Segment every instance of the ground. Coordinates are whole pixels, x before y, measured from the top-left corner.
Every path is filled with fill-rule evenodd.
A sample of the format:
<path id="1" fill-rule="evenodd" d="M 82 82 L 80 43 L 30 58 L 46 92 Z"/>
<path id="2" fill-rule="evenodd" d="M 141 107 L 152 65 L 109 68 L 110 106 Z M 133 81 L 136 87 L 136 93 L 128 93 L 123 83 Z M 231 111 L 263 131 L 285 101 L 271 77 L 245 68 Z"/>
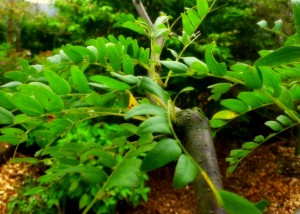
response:
<path id="1" fill-rule="evenodd" d="M 269 214 L 294 214 L 296 209 L 300 207 L 300 174 L 298 165 L 298 158 L 293 157 L 293 149 L 291 141 L 280 140 L 280 141 L 265 144 L 261 146 L 253 152 L 245 159 L 234 173 L 230 175 L 226 175 L 227 164 L 224 160 L 230 149 L 224 149 L 224 145 L 218 143 L 216 147 L 218 152 L 220 168 L 223 175 L 224 188 L 241 195 L 254 202 L 260 201 L 264 199 L 269 201 L 269 205 L 266 209 L 264 213 Z M 120 206 L 118 210 L 118 214 L 137 214 L 141 213 L 148 214 L 191 214 L 195 213 L 195 203 L 192 186 L 188 186 L 179 190 L 175 190 L 171 185 L 174 166 L 171 164 L 161 169 L 150 172 L 150 179 L 148 184 L 152 189 L 147 202 L 143 202 L 140 206 L 134 208 L 129 206 Z M 7 163 L 0 166 L 0 210 L 0 214 L 7 213 L 4 211 L 8 196 L 16 194 L 18 188 L 31 169 L 28 165 Z"/>

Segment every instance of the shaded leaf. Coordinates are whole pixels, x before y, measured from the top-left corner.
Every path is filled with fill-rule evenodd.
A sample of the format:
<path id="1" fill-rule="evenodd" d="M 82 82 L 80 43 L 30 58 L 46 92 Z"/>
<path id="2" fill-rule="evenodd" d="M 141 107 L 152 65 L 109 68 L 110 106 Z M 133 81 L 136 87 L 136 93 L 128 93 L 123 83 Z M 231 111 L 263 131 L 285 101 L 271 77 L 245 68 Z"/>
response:
<path id="1" fill-rule="evenodd" d="M 12 124 L 14 121 L 14 116 L 11 112 L 6 109 L 2 107 L 0 107 L 0 125 L 7 124 Z"/>
<path id="2" fill-rule="evenodd" d="M 189 183 L 193 181 L 197 176 L 198 172 L 197 166 L 191 161 L 189 157 L 184 154 L 183 154 L 179 157 L 175 170 L 175 174 L 173 180 L 173 184 L 175 188 L 180 188 L 185 186 Z"/>
<path id="3" fill-rule="evenodd" d="M 151 79 L 147 77 L 143 76 L 141 80 L 140 87 L 146 91 L 146 92 L 151 93 L 155 95 L 156 95 L 161 98 L 166 102 L 169 100 L 169 94 L 165 91 L 155 82 Z"/>
<path id="4" fill-rule="evenodd" d="M 151 151 L 147 154 L 142 163 L 141 168 L 142 171 L 150 171 L 161 167 L 175 160 L 179 157 L 181 153 L 181 149 L 178 145 L 176 141 L 172 139 L 161 139 L 157 144 Z"/>
<path id="5" fill-rule="evenodd" d="M 110 77 L 99 75 L 95 75 L 90 77 L 91 80 L 96 82 L 99 83 L 103 84 L 108 87 L 115 90 L 126 90 L 130 88 L 131 87 L 127 84 L 123 82 L 121 82 Z"/>

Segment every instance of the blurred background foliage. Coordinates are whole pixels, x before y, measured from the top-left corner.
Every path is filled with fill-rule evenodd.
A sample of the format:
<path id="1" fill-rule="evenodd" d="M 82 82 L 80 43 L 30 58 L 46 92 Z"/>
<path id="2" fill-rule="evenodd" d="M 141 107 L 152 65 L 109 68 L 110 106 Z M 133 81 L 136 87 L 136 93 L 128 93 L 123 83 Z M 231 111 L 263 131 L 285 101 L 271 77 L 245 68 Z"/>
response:
<path id="1" fill-rule="evenodd" d="M 56 0 L 50 5 L 39 5 L 28 2 L 24 0 L 2 0 L 0 3 L 0 12 L 1 16 L 0 25 L 0 44 L 5 43 L 9 45 L 1 46 L 0 51 L 8 47 L 12 48 L 19 52 L 23 50 L 28 50 L 33 55 L 40 53 L 42 51 L 52 50 L 61 46 L 67 43 L 78 44 L 83 44 L 86 40 L 100 36 L 112 34 L 116 35 L 121 34 L 129 37 L 133 33 L 121 28 L 114 27 L 115 22 L 126 14 L 133 14 L 136 18 L 137 15 L 131 1 L 112 0 Z M 247 1 L 241 0 L 217 0 L 213 12 L 209 15 L 200 28 L 201 35 L 197 41 L 188 51 L 192 54 L 196 54 L 205 50 L 205 45 L 213 41 L 217 42 L 219 48 L 217 53 L 220 59 L 230 62 L 234 59 L 241 61 L 252 61 L 258 58 L 257 51 L 263 49 L 272 49 L 280 46 L 282 39 L 280 36 L 261 30 L 256 23 L 263 19 L 267 20 L 270 24 L 274 23 L 279 17 L 283 20 L 284 26 L 283 32 L 289 35 L 294 32 L 292 20 L 291 8 L 289 0 L 251 0 Z M 153 21 L 158 16 L 161 11 L 173 17 L 172 22 L 178 17 L 185 7 L 191 7 L 196 4 L 194 0 L 171 0 L 167 1 L 153 0 L 144 0 L 143 2 Z M 180 33 L 179 23 L 173 30 Z M 175 43 L 170 45 L 180 45 Z"/>

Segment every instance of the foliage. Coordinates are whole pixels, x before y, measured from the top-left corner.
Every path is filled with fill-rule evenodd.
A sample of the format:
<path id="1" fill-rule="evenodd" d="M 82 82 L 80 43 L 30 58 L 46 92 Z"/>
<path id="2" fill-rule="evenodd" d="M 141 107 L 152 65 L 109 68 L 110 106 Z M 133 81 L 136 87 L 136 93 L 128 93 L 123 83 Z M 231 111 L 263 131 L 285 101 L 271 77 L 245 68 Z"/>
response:
<path id="1" fill-rule="evenodd" d="M 84 214 L 99 205 L 99 201 L 106 202 L 115 198 L 110 196 L 118 193 L 122 196 L 123 189 L 132 189 L 142 196 L 145 194 L 143 173 L 163 166 L 171 162 L 177 161 L 174 182 L 175 187 L 182 187 L 195 179 L 199 173 L 206 181 L 217 199 L 219 205 L 231 213 L 241 213 L 237 208 L 245 207 L 253 213 L 260 213 L 259 209 L 246 200 L 233 194 L 217 189 L 205 172 L 187 152 L 174 131 L 173 125 L 176 120 L 176 109 L 173 98 L 167 90 L 170 79 L 191 77 L 197 79 L 208 77 L 219 79 L 219 83 L 210 86 L 212 93 L 211 99 L 219 100 L 224 109 L 215 113 L 211 120 L 211 127 L 219 129 L 230 121 L 251 111 L 276 104 L 284 112 L 274 119 L 265 123 L 275 132 L 266 137 L 256 136 L 253 141 L 244 143 L 242 149 L 232 151 L 228 160 L 231 165 L 228 172 L 232 172 L 239 162 L 255 148 L 276 134 L 299 124 L 298 108 L 295 104 L 299 100 L 298 72 L 298 59 L 294 55 L 300 47 L 290 44 L 272 52 L 260 52 L 263 56 L 252 65 L 237 62 L 228 69 L 225 62 L 219 62 L 214 55 L 215 41 L 205 46 L 204 61 L 188 54 L 184 51 L 199 37 L 197 30 L 207 15 L 211 12 L 213 5 L 204 0 L 197 0 L 195 8 L 188 8 L 181 14 L 182 34 L 173 37 L 182 48 L 171 51 L 172 58 L 160 59 L 164 43 L 160 46 L 157 42 L 162 37 L 168 40 L 176 23 L 170 24 L 169 17 L 163 14 L 157 18 L 152 27 L 143 20 L 128 19 L 120 25 L 145 37 L 149 43 L 147 47 L 140 46 L 137 40 L 123 36 L 115 37 L 111 35 L 106 38 L 101 37 L 87 41 L 87 46 L 69 45 L 63 46 L 59 53 L 48 58 L 49 61 L 41 65 L 29 65 L 27 61 L 20 60 L 22 69 L 5 74 L 11 81 L 1 86 L 0 97 L 0 140 L 15 145 L 26 142 L 29 133 L 35 136 L 42 148 L 31 161 L 36 162 L 51 161 L 51 166 L 45 175 L 39 178 L 39 186 L 26 194 L 36 194 L 50 187 L 61 188 L 58 184 L 71 183 L 69 191 L 70 197 L 79 197 L 79 208 L 85 208 Z M 65 135 L 74 127 L 86 120 L 107 121 L 114 120 L 117 116 L 122 122 L 117 127 L 117 132 L 110 135 L 109 145 L 90 142 L 67 142 L 58 140 Z M 223 98 L 226 93 L 237 84 L 246 88 L 238 94 L 237 98 Z M 185 163 L 189 165 L 185 170 L 186 176 L 182 176 L 182 167 Z M 296 35 L 289 39 L 298 45 L 298 39 Z M 159 76 L 157 70 L 162 64 L 162 76 Z M 180 89 L 179 94 L 193 89 L 189 88 Z M 82 186 L 91 187 L 83 193 Z M 299 1 L 292 1 L 295 9 Z M 294 13 L 295 20 L 299 19 L 299 14 Z M 56 192 L 63 195 L 54 198 L 64 197 L 66 193 Z M 124 191 L 125 197 L 132 197 Z"/>

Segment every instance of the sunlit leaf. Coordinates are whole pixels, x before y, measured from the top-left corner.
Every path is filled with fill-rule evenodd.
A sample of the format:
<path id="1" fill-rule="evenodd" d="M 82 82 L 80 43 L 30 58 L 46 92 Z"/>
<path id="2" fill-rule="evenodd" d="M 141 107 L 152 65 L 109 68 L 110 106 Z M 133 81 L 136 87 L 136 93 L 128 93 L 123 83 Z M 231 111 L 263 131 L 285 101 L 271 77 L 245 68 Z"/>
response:
<path id="1" fill-rule="evenodd" d="M 11 102 L 24 113 L 30 116 L 39 116 L 44 113 L 44 110 L 40 103 L 35 99 L 23 93 L 17 92 L 13 94 L 11 98 Z"/>
<path id="2" fill-rule="evenodd" d="M 213 115 L 212 119 L 214 120 L 217 119 L 223 119 L 227 120 L 235 118 L 237 115 L 237 113 L 233 111 L 229 110 L 222 110 Z"/>
<path id="3" fill-rule="evenodd" d="M 272 130 L 277 131 L 281 131 L 283 129 L 281 125 L 279 125 L 281 124 L 275 121 L 268 121 L 264 123 L 266 124 L 265 125 L 271 128 Z"/>
<path id="4" fill-rule="evenodd" d="M 275 119 L 281 123 L 286 126 L 290 126 L 292 123 L 291 119 L 288 117 L 284 115 L 281 115 L 279 116 Z"/>
<path id="5" fill-rule="evenodd" d="M 183 13 L 181 13 L 183 27 L 184 31 L 188 34 L 187 35 L 191 36 L 194 32 L 196 29 L 194 28 L 187 15 Z"/>
<path id="6" fill-rule="evenodd" d="M 202 19 L 206 16 L 209 11 L 209 7 L 207 1 L 205 0 L 197 0 L 197 11 L 199 15 Z"/>
<path id="7" fill-rule="evenodd" d="M 171 134 L 171 130 L 169 126 L 168 120 L 166 116 L 156 116 L 149 118 L 142 123 L 140 125 L 138 128 L 138 134 L 140 135 L 150 133 L 156 133 Z"/>
<path id="8" fill-rule="evenodd" d="M 70 93 L 71 92 L 71 88 L 68 82 L 64 79 L 54 72 L 50 70 L 46 70 L 45 69 L 44 74 L 46 78 L 49 83 L 50 87 L 58 94 L 61 95 L 65 95 Z"/>
<path id="9" fill-rule="evenodd" d="M 138 105 L 126 113 L 125 118 L 126 119 L 128 119 L 136 116 L 147 115 L 160 115 L 162 116 L 167 114 L 166 110 L 161 107 L 151 104 L 142 104 Z"/>
<path id="10" fill-rule="evenodd" d="M 215 59 L 212 52 L 213 52 L 213 48 L 217 45 L 214 42 L 207 46 L 207 47 L 205 51 L 205 60 L 208 68 L 210 72 L 217 76 L 222 76 L 226 74 L 227 72 L 226 64 L 224 62 L 222 63 L 218 63 Z"/>
<path id="11" fill-rule="evenodd" d="M 256 108 L 261 106 L 265 103 L 263 101 L 256 96 L 255 95 L 254 93 L 250 92 L 241 92 L 238 96 L 238 98 L 248 105 L 252 107 L 252 108 Z"/>
<path id="12" fill-rule="evenodd" d="M 197 29 L 201 22 L 201 17 L 199 15 L 196 11 L 192 9 L 188 9 L 187 11 L 187 15 L 194 28 Z"/>
<path id="13" fill-rule="evenodd" d="M 188 66 L 185 65 L 185 64 L 175 61 L 160 61 L 161 63 L 162 64 L 167 67 L 167 68 L 171 70 L 175 73 L 186 73 L 188 70 Z"/>
<path id="14" fill-rule="evenodd" d="M 221 101 L 221 105 L 224 106 L 229 109 L 236 112 L 241 113 L 245 112 L 249 110 L 249 106 L 248 106 L 243 102 L 237 99 L 226 99 Z"/>
<path id="15" fill-rule="evenodd" d="M 114 79 L 110 77 L 99 75 L 95 75 L 90 77 L 91 80 L 104 85 L 107 86 L 112 89 L 117 90 L 126 90 L 130 88 L 130 86 L 129 85 L 125 83 Z"/>
<path id="16" fill-rule="evenodd" d="M 109 63 L 114 70 L 115 71 L 121 71 L 121 58 L 120 54 L 118 50 L 115 46 L 111 45 L 110 44 L 107 48 L 107 52 L 109 59 Z"/>
<path id="17" fill-rule="evenodd" d="M 71 75 L 73 83 L 73 85 L 77 90 L 78 92 L 83 93 L 88 93 L 89 91 L 89 87 L 88 82 L 85 75 L 84 75 L 83 71 L 82 71 L 76 66 L 72 66 L 71 69 Z"/>

